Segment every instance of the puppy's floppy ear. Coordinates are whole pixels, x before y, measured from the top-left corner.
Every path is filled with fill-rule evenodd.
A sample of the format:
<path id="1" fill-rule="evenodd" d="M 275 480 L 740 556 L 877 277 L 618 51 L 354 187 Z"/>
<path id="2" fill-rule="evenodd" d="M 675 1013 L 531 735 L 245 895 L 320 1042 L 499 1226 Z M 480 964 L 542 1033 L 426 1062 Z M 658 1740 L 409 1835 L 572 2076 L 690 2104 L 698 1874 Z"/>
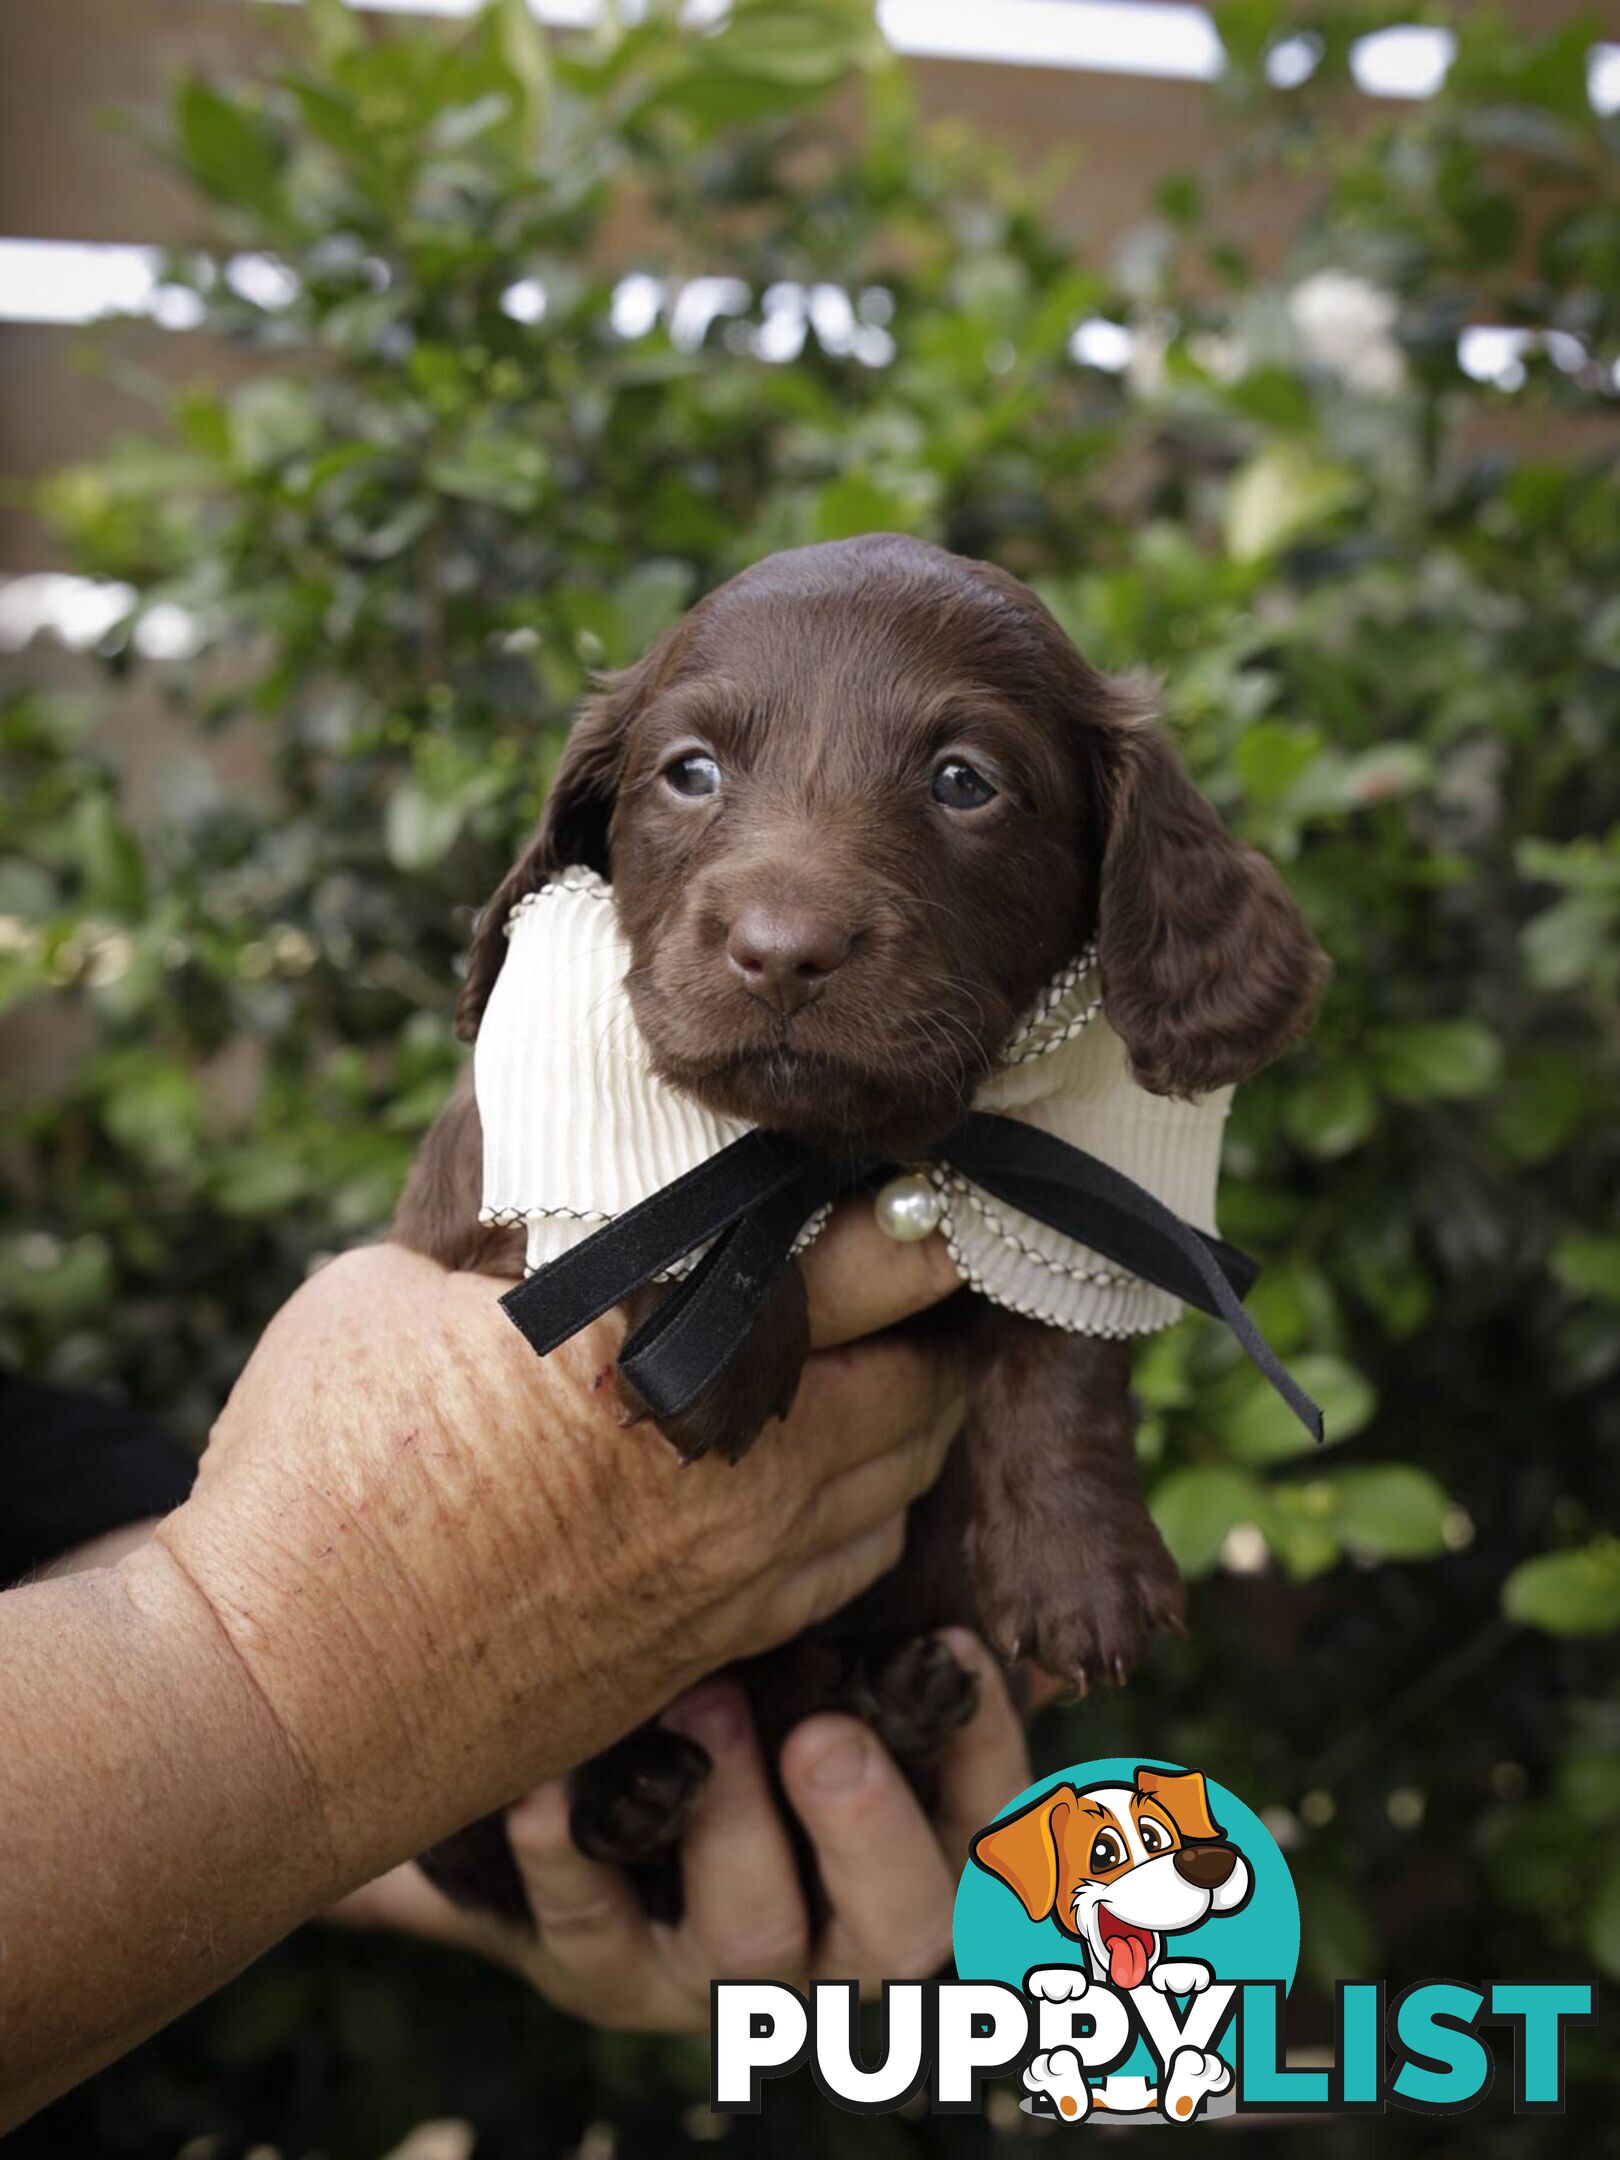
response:
<path id="1" fill-rule="evenodd" d="M 563 750 L 536 832 L 478 917 L 455 1015 L 456 1033 L 466 1042 L 474 1038 L 506 953 L 505 923 L 514 903 L 569 867 L 583 866 L 609 876 L 609 833 L 629 726 L 648 694 L 670 645 L 667 636 L 634 666 L 599 678 L 595 691 L 582 708 Z"/>
<path id="2" fill-rule="evenodd" d="M 1330 969 L 1275 868 L 1254 850 L 1237 842 L 1190 780 L 1139 696 L 1123 684 L 1111 687 L 1108 714 L 1097 736 L 1102 851 L 1097 903 L 1099 958 L 1108 1019 L 1127 1047 L 1134 1076 L 1145 1089 L 1160 1095 L 1195 1096 L 1255 1074 L 1305 1030 Z"/>
<path id="3" fill-rule="evenodd" d="M 1134 1781 L 1138 1792 L 1159 1802 L 1170 1816 L 1184 1839 L 1195 1842 L 1223 1840 L 1224 1832 L 1215 1822 L 1210 1810 L 1206 1780 L 1201 1772 L 1174 1773 L 1142 1766 L 1137 1769 Z"/>
<path id="4" fill-rule="evenodd" d="M 1057 1835 L 1077 1797 L 1072 1785 L 1060 1784 L 1025 1808 L 978 1833 L 971 1842 L 970 1855 L 978 1865 L 1004 1882 L 1016 1894 L 1030 1918 L 1040 1922 L 1053 1914 L 1061 1887 Z"/>

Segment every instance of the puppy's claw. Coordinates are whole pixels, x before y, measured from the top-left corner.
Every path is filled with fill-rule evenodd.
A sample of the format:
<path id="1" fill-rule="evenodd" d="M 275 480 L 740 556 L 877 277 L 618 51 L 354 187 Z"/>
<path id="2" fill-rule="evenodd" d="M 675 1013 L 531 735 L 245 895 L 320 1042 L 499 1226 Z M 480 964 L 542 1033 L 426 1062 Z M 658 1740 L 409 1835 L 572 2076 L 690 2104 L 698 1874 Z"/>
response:
<path id="1" fill-rule="evenodd" d="M 1115 1685 L 1122 1688 L 1127 1685 L 1129 1678 L 1129 1671 L 1126 1662 L 1123 1658 L 1117 1657 L 1112 1662 L 1112 1673 Z"/>
<path id="2" fill-rule="evenodd" d="M 710 1451 L 710 1444 L 707 1438 L 682 1431 L 671 1431 L 661 1426 L 660 1433 L 671 1453 L 675 1456 L 678 1467 L 684 1469 L 700 1459 Z"/>

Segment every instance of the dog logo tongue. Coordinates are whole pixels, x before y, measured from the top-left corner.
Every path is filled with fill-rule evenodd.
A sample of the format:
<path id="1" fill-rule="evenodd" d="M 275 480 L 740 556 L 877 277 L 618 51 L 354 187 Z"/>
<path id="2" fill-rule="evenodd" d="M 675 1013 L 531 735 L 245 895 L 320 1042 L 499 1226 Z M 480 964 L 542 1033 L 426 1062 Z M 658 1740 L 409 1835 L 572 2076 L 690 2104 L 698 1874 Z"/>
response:
<path id="1" fill-rule="evenodd" d="M 1108 1954 L 1110 1981 L 1117 1990 L 1128 1991 L 1140 1985 L 1147 1972 L 1153 1938 L 1148 1932 L 1119 1920 L 1105 1907 L 1098 1911 L 1100 1930 Z"/>

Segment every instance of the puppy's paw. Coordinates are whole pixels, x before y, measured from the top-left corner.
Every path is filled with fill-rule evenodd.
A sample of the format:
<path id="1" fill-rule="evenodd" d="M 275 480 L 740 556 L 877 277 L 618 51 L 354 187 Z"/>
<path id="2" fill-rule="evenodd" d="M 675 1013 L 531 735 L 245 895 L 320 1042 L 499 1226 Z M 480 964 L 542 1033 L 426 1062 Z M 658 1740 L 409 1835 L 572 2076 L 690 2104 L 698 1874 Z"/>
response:
<path id="1" fill-rule="evenodd" d="M 1038 1543 L 1024 1540 L 998 1546 L 970 1532 L 968 1554 L 980 1616 L 998 1652 L 1011 1661 L 1029 1660 L 1084 1695 L 1100 1679 L 1124 1685 L 1158 1630 L 1185 1633 L 1185 1590 L 1178 1572 L 1144 1506 L 1087 1515 L 1066 1530 L 1046 1518 Z"/>
<path id="2" fill-rule="evenodd" d="M 457 1905 L 471 1910 L 488 1912 L 521 1927 L 532 1928 L 533 1923 L 527 1893 L 508 1838 L 504 1811 L 481 1818 L 419 1854 L 417 1864 L 430 1881 Z"/>
<path id="3" fill-rule="evenodd" d="M 1159 1993 L 1179 1995 L 1195 1994 L 1205 1991 L 1213 1981 L 1213 1970 L 1208 1964 L 1198 1960 L 1163 1961 L 1150 1972 L 1150 1983 Z"/>
<path id="4" fill-rule="evenodd" d="M 846 1699 L 848 1709 L 871 1725 L 888 1749 L 902 1764 L 927 1762 L 940 1754 L 953 1734 L 973 1718 L 980 1694 L 977 1676 L 965 1670 L 938 1636 L 922 1636 L 909 1641 L 883 1659 L 860 1661 L 850 1678 Z"/>
<path id="5" fill-rule="evenodd" d="M 1080 2002 L 1089 1990 L 1090 1982 L 1087 1972 L 1078 1966 L 1033 1969 L 1026 1977 L 1025 1990 L 1034 1999 L 1058 2002 Z"/>
<path id="6" fill-rule="evenodd" d="M 1173 2054 L 1161 2093 L 1160 2106 L 1164 2116 L 1175 2122 L 1190 2122 L 1197 2116 L 1207 2099 L 1224 2092 L 1231 2086 L 1233 2074 L 1230 2066 L 1216 2053 L 1183 2046 Z"/>
<path id="7" fill-rule="evenodd" d="M 1024 2070 L 1021 2078 L 1027 2092 L 1048 2104 L 1051 2112 L 1065 2122 L 1082 2122 L 1089 2114 L 1091 2094 L 1078 2055 L 1072 2047 L 1037 2053 Z"/>
<path id="8" fill-rule="evenodd" d="M 688 1737 L 659 1726 L 645 1726 L 575 1772 L 571 1787 L 570 1829 L 576 1846 L 591 1858 L 630 1868 L 644 1865 L 672 1847 L 684 1833 L 711 1766 L 707 1753 Z"/>

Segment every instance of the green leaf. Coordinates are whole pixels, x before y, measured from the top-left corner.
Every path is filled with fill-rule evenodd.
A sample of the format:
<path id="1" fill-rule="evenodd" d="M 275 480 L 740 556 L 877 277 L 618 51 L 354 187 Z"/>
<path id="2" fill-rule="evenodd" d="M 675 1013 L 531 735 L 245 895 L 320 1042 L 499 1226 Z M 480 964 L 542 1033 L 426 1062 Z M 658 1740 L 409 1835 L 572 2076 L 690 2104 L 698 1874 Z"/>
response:
<path id="1" fill-rule="evenodd" d="M 953 277 L 953 297 L 969 313 L 983 318 L 990 327 L 1012 337 L 1021 331 L 1028 312 L 1030 282 L 1026 268 L 1018 259 L 999 252 L 970 256 Z"/>
<path id="2" fill-rule="evenodd" d="M 498 42 L 503 59 L 521 90 L 528 138 L 533 142 L 546 117 L 550 93 L 550 66 L 548 46 L 527 0 L 495 0 L 495 18 Z"/>
<path id="3" fill-rule="evenodd" d="M 1235 475 L 1228 488 L 1223 518 L 1226 549 L 1235 560 L 1248 564 L 1264 559 L 1313 528 L 1328 522 L 1353 500 L 1357 485 L 1344 468 L 1326 462 L 1300 444 L 1282 440 L 1269 445 Z"/>
<path id="4" fill-rule="evenodd" d="M 1524 878 L 1552 884 L 1562 889 L 1620 902 L 1620 831 L 1611 831 L 1604 842 L 1588 836 L 1561 843 L 1539 838 L 1522 839 L 1513 850 L 1516 864 Z"/>
<path id="5" fill-rule="evenodd" d="M 84 882 L 84 896 L 87 907 L 127 922 L 139 919 L 146 909 L 147 885 L 144 861 L 139 844 L 120 822 L 110 799 L 100 793 L 86 796 L 80 803 L 74 820 L 73 848 Z"/>
<path id="6" fill-rule="evenodd" d="M 275 1217 L 303 1198 L 309 1187 L 309 1177 L 300 1159 L 281 1145 L 266 1143 L 239 1148 L 221 1158 L 212 1181 L 213 1198 L 227 1214 L 245 1217 Z"/>
<path id="7" fill-rule="evenodd" d="M 1558 1784 L 1559 1797 L 1580 1824 L 1606 1832 L 1620 1830 L 1620 1755 L 1582 1751 L 1566 1757 L 1559 1767 Z"/>
<path id="8" fill-rule="evenodd" d="M 815 505 L 814 532 L 816 540 L 838 540 L 880 530 L 913 531 L 919 523 L 930 491 L 920 480 L 904 488 L 881 482 L 862 472 L 848 472 L 821 489 Z"/>
<path id="9" fill-rule="evenodd" d="M 1277 720 L 1264 720 L 1252 725 L 1239 740 L 1232 761 L 1249 797 L 1257 806 L 1272 803 L 1286 796 L 1321 753 L 1320 738 L 1314 729 L 1305 729 Z"/>
<path id="10" fill-rule="evenodd" d="M 1188 1330 L 1169 1329 L 1143 1339 L 1132 1358 L 1132 1389 L 1148 1410 L 1161 1410 L 1183 1406 L 1191 1400 L 1191 1387 L 1187 1374 L 1188 1351 L 1192 1336 Z"/>
<path id="11" fill-rule="evenodd" d="M 1585 1235 L 1567 1238 L 1554 1250 L 1551 1263 L 1554 1276 L 1572 1295 L 1597 1298 L 1607 1303 L 1620 1305 L 1620 1236 Z"/>
<path id="12" fill-rule="evenodd" d="M 1193 1466 L 1175 1469 L 1156 1483 L 1150 1498 L 1151 1514 L 1183 1574 L 1192 1578 L 1206 1573 L 1215 1565 L 1228 1532 L 1240 1523 L 1259 1521 L 1264 1512 L 1264 1496 L 1253 1479 L 1225 1466 Z"/>
<path id="13" fill-rule="evenodd" d="M 667 559 L 652 559 L 633 568 L 613 589 L 624 646 L 622 659 L 629 662 L 644 653 L 661 633 L 677 619 L 692 597 L 693 573 L 688 563 Z"/>
<path id="14" fill-rule="evenodd" d="M 1289 1135 L 1304 1152 L 1322 1160 L 1334 1160 L 1355 1150 L 1369 1134 L 1376 1118 L 1377 1103 L 1374 1090 L 1365 1069 L 1346 1061 L 1326 1068 L 1294 1087 L 1285 1101 L 1284 1122 Z"/>
<path id="15" fill-rule="evenodd" d="M 1268 1341 L 1286 1359 L 1335 1332 L 1336 1302 L 1332 1285 L 1319 1268 L 1305 1260 L 1281 1259 L 1263 1269 L 1248 1302 L 1248 1309 Z"/>
<path id="16" fill-rule="evenodd" d="M 1324 1480 L 1302 1485 L 1281 1485 L 1269 1491 L 1261 1526 L 1275 1560 L 1294 1581 L 1307 1581 L 1324 1573 L 1340 1560 L 1342 1549 L 1334 1517 L 1333 1494 Z"/>
<path id="17" fill-rule="evenodd" d="M 865 25 L 856 25 L 858 36 L 839 38 L 837 21 L 823 8 L 778 5 L 735 8 L 726 27 L 710 43 L 712 58 L 729 70 L 763 82 L 804 89 L 830 87 L 849 69 L 865 39 Z"/>
<path id="18" fill-rule="evenodd" d="M 543 493 L 548 466 L 544 448 L 537 442 L 501 431 L 473 432 L 429 462 L 426 476 L 430 484 L 445 494 L 519 513 L 536 507 Z"/>
<path id="19" fill-rule="evenodd" d="M 272 376 L 246 384 L 232 396 L 227 412 L 230 449 L 238 468 L 246 474 L 280 473 L 290 461 L 319 443 L 320 422 L 311 389 L 291 377 Z"/>
<path id="20" fill-rule="evenodd" d="M 1377 746 L 1347 761 L 1340 780 L 1347 804 L 1369 805 L 1403 796 L 1428 783 L 1433 773 L 1433 757 L 1423 745 L 1411 742 L 1388 742 Z"/>
<path id="21" fill-rule="evenodd" d="M 27 1315 L 62 1329 L 86 1318 L 92 1319 L 102 1310 L 116 1281 L 111 1253 L 103 1237 L 88 1234 L 66 1242 L 33 1234 L 0 1239 L 0 1295 L 8 1311 Z"/>
<path id="22" fill-rule="evenodd" d="M 1461 1020 L 1424 1023 L 1384 1031 L 1378 1039 L 1378 1076 L 1383 1089 L 1396 1099 L 1411 1102 L 1464 1099 L 1487 1093 L 1499 1078 L 1503 1055 L 1498 1037 L 1481 1022 Z"/>
<path id="23" fill-rule="evenodd" d="M 1520 943 L 1529 980 L 1541 990 L 1560 991 L 1574 988 L 1594 973 L 1620 940 L 1620 908 L 1611 900 L 1574 892 L 1529 920 L 1520 931 Z"/>
<path id="24" fill-rule="evenodd" d="M 195 1160 L 195 1148 L 201 1124 L 201 1092 L 195 1073 L 177 1061 L 155 1053 L 131 1052 L 108 1062 L 102 1108 L 103 1122 L 113 1139 L 146 1167 L 173 1175 Z"/>
<path id="25" fill-rule="evenodd" d="M 1310 1453 L 1316 1444 L 1260 1373 L 1245 1371 L 1233 1396 L 1216 1410 L 1211 1423 L 1225 1451 L 1241 1463 L 1259 1465 Z M 1366 1377 L 1342 1359 L 1327 1353 L 1310 1353 L 1293 1360 L 1291 1368 L 1299 1385 L 1319 1403 L 1323 1413 L 1326 1439 L 1330 1444 L 1349 1439 L 1369 1422 L 1376 1405 L 1376 1394 Z"/>
<path id="26" fill-rule="evenodd" d="M 1445 1491 L 1431 1475 L 1413 1466 L 1395 1464 L 1338 1470 L 1332 1481 L 1337 1500 L 1337 1525 L 1344 1544 L 1380 1558 L 1415 1559 L 1438 1553 L 1445 1548 L 1444 1526 L 1449 1504 Z"/>
<path id="27" fill-rule="evenodd" d="M 222 202 L 269 216 L 277 209 L 280 181 L 280 159 L 274 140 L 264 123 L 242 106 L 231 101 L 197 79 L 184 83 L 176 101 L 177 138 L 185 164 L 204 191 Z"/>
<path id="28" fill-rule="evenodd" d="M 465 801 L 431 796 L 411 780 L 395 788 L 387 803 L 384 821 L 384 838 L 389 858 L 399 870 L 414 874 L 440 861 L 457 840 L 465 817 Z"/>
<path id="29" fill-rule="evenodd" d="M 323 65 L 332 66 L 359 46 L 363 34 L 353 9 L 343 0 L 305 0 L 306 12 L 316 51 Z"/>
<path id="30" fill-rule="evenodd" d="M 1620 1539 L 1604 1536 L 1583 1547 L 1539 1555 L 1520 1564 L 1508 1576 L 1502 1587 L 1502 1605 L 1509 1618 L 1554 1635 L 1575 1637 L 1606 1634 L 1620 1627 Z"/>
<path id="31" fill-rule="evenodd" d="M 452 1075 L 433 1075 L 394 1099 L 382 1114 L 381 1123 L 388 1131 L 415 1134 L 425 1131 L 442 1109 L 453 1082 Z"/>
<path id="32" fill-rule="evenodd" d="M 1585 1119 L 1594 1099 L 1593 1078 L 1584 1064 L 1573 1057 L 1555 1052 L 1530 1052 L 1522 1057 L 1492 1111 L 1492 1130 L 1503 1149 L 1518 1162 L 1529 1165 L 1544 1164 L 1570 1142 Z"/>

